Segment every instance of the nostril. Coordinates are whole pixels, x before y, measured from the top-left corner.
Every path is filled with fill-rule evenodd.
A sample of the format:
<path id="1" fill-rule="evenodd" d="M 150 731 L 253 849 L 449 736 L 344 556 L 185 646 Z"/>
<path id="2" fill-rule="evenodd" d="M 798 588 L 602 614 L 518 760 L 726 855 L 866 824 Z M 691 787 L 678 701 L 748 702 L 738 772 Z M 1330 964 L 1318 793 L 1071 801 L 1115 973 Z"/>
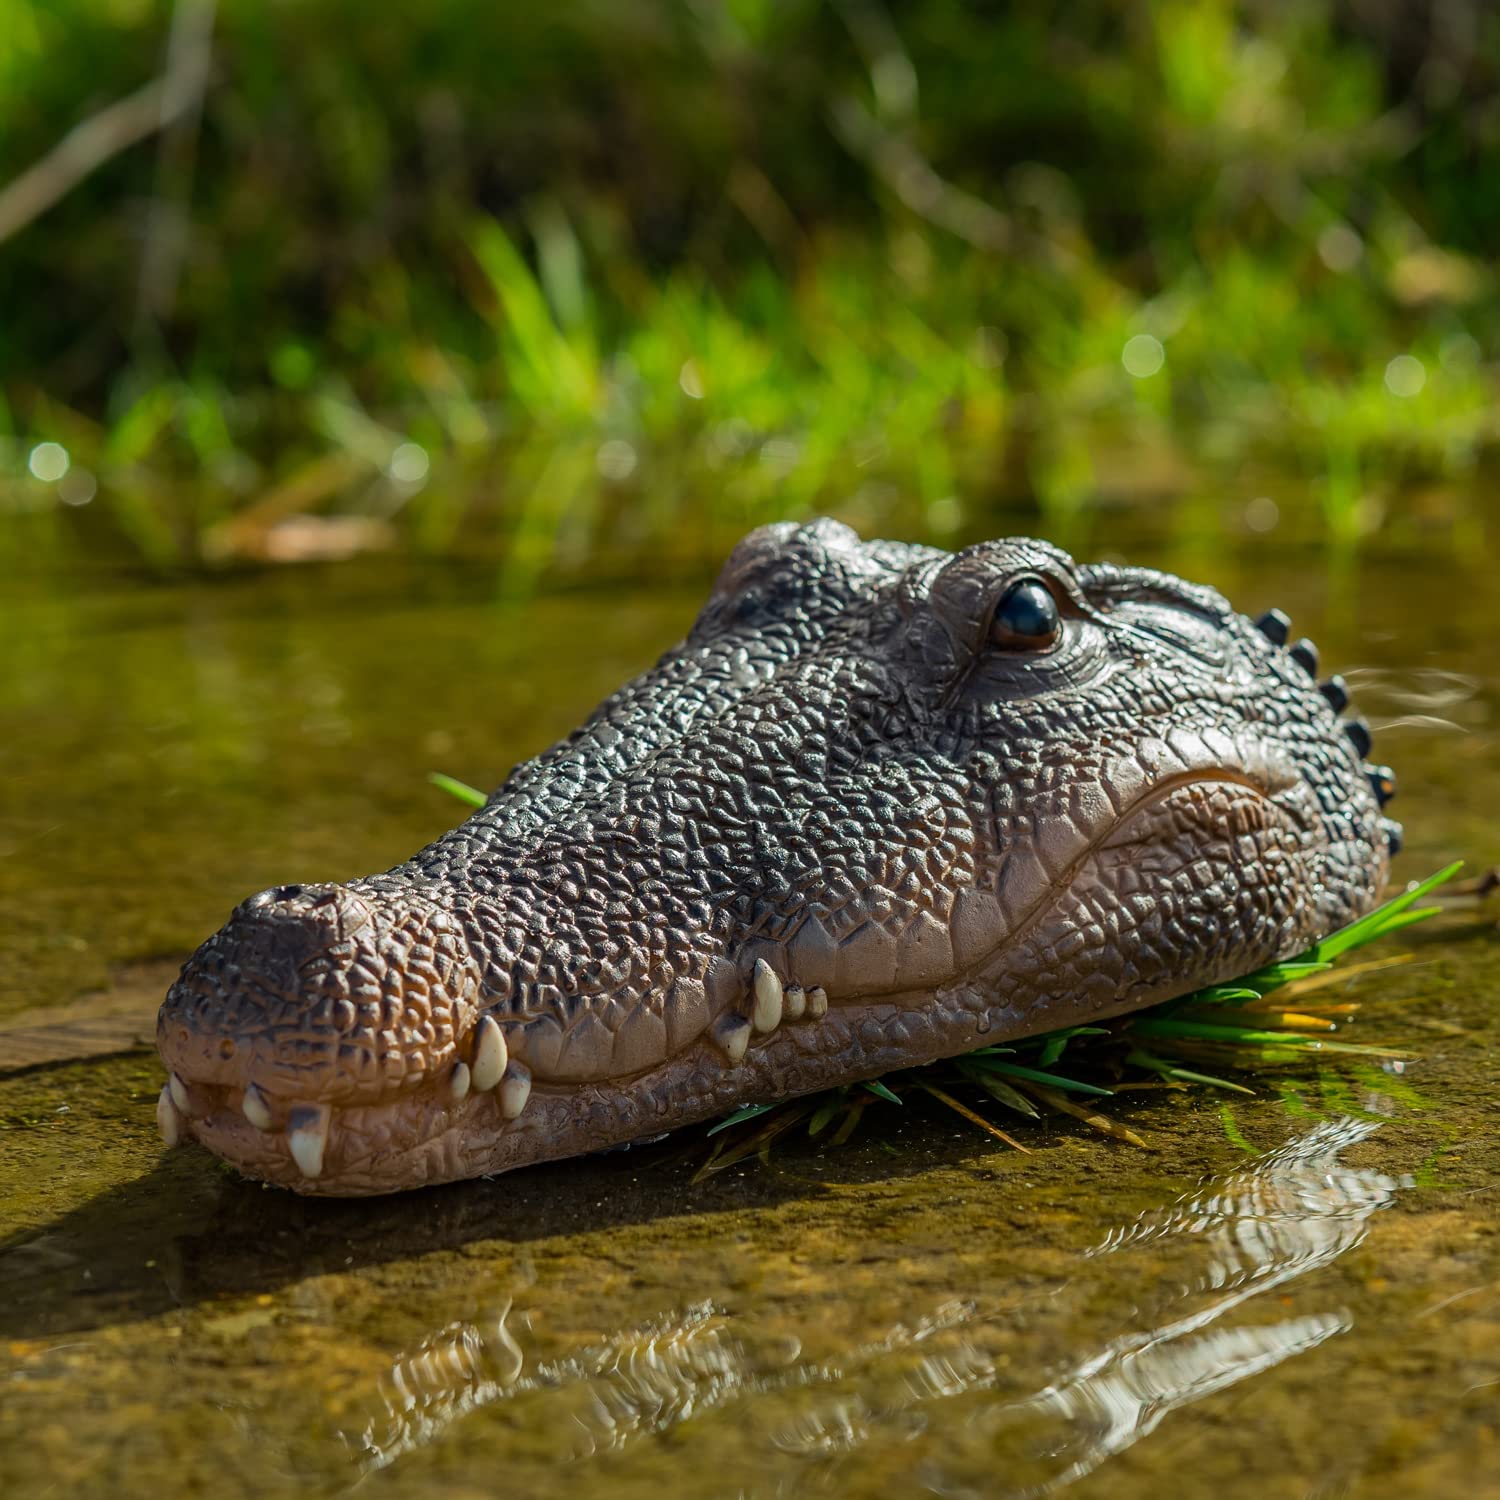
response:
<path id="1" fill-rule="evenodd" d="M 288 884 L 268 888 L 248 898 L 244 903 L 245 907 L 252 910 L 262 909 L 296 899 L 303 894 L 305 887 L 301 884 Z"/>
<path id="2" fill-rule="evenodd" d="M 371 907 L 358 894 L 336 884 L 298 882 L 271 887 L 250 896 L 236 910 L 239 919 L 247 924 L 247 929 L 260 933 L 263 942 L 271 933 L 283 956 L 298 963 L 329 943 L 345 939 L 371 919 Z M 304 950 L 298 957 L 297 946 Z"/>

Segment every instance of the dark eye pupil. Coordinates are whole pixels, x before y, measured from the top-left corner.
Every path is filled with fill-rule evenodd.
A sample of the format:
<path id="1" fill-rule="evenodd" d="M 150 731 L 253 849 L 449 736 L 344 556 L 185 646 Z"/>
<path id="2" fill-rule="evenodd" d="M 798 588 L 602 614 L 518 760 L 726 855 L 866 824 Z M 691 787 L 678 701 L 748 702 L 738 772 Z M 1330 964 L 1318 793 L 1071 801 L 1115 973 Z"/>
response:
<path id="1" fill-rule="evenodd" d="M 1046 643 L 1055 635 L 1059 622 L 1056 601 L 1046 587 L 1036 580 L 1023 580 L 1013 586 L 1001 601 L 995 616 L 996 636 L 1023 642 Z"/>

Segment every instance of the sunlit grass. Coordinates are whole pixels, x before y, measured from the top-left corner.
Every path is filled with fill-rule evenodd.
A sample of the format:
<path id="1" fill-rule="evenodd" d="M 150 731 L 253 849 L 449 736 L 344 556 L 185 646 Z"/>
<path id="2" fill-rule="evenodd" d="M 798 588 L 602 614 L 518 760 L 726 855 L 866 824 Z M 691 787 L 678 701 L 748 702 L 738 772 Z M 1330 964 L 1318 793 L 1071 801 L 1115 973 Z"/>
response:
<path id="1" fill-rule="evenodd" d="M 544 578 L 580 573 L 595 556 L 646 553 L 688 565 L 719 556 L 753 524 L 833 512 L 865 531 L 949 544 L 997 506 L 1034 509 L 1036 527 L 1070 545 L 1127 471 L 1144 497 L 1179 496 L 1184 527 L 1204 523 L 1198 489 L 1214 494 L 1215 524 L 1238 528 L 1246 497 L 1230 498 L 1248 464 L 1273 496 L 1282 534 L 1348 549 L 1405 512 L 1404 483 L 1422 485 L 1424 515 L 1464 519 L 1463 492 L 1481 452 L 1499 437 L 1497 388 L 1488 366 L 1440 358 L 1438 340 L 1421 346 L 1426 382 L 1419 395 L 1397 397 L 1383 383 L 1394 334 L 1376 336 L 1352 372 L 1314 377 L 1284 370 L 1281 352 L 1200 280 L 1176 294 L 1199 311 L 1150 376 L 1132 375 L 1121 352 L 1155 322 L 1151 304 L 1092 265 L 1084 286 L 1011 309 L 993 304 L 989 263 L 936 245 L 920 277 L 875 250 L 831 239 L 803 278 L 718 288 L 692 275 L 641 285 L 607 323 L 592 300 L 564 327 L 538 270 L 495 222 L 474 225 L 471 248 L 490 285 L 480 308 L 493 337 L 482 362 L 433 348 L 412 328 L 398 367 L 357 383 L 319 362 L 299 390 L 237 390 L 208 378 L 157 383 L 105 422 L 49 399 L 0 432 L 0 515 L 73 536 L 86 503 L 149 565 L 163 569 L 330 556 L 382 546 L 496 557 L 500 592 L 525 595 Z M 70 474 L 57 481 L 36 478 L 27 458 L 44 441 L 67 451 Z M 1046 326 L 1056 299 L 1080 303 L 1088 337 Z M 1242 295 L 1264 291 L 1265 268 Z M 264 446 L 286 426 L 292 439 Z"/>
<path id="2" fill-rule="evenodd" d="M 1408 543 L 1478 534 L 1477 465 L 1500 441 L 1500 375 L 1492 359 L 1500 285 L 1483 259 L 1484 207 L 1466 158 L 1390 136 L 1391 130 L 1470 131 L 1463 93 L 1409 110 L 1384 96 L 1382 42 L 1323 0 L 1225 21 L 1225 6 L 1151 5 L 1125 29 L 1107 4 L 979 18 L 933 3 L 893 9 L 878 58 L 844 24 L 860 7 L 706 7 L 692 3 L 388 8 L 370 34 L 351 35 L 344 0 L 279 7 L 225 0 L 215 8 L 216 81 L 204 101 L 190 198 L 160 213 L 149 148 L 123 152 L 0 249 L 14 287 L 0 368 L 0 541 L 33 560 L 77 547 L 123 547 L 157 570 L 345 555 L 380 546 L 492 559 L 504 594 L 585 571 L 599 554 L 703 566 L 754 523 L 831 511 L 860 528 L 940 543 L 1020 519 L 1070 545 L 1126 497 L 1187 535 L 1276 533 L 1342 555 L 1377 534 Z M 0 28 L 22 40 L 0 57 L 0 184 L 53 146 L 62 125 L 140 86 L 161 54 L 161 6 L 0 0 Z M 139 239 L 183 212 L 183 256 L 161 328 L 142 316 Z M 937 208 L 955 188 L 1001 231 L 988 240 Z M 978 151 L 1003 99 L 1010 148 Z M 910 80 L 909 116 L 884 114 L 894 76 Z M 857 115 L 873 123 L 864 147 L 829 122 Z"/>

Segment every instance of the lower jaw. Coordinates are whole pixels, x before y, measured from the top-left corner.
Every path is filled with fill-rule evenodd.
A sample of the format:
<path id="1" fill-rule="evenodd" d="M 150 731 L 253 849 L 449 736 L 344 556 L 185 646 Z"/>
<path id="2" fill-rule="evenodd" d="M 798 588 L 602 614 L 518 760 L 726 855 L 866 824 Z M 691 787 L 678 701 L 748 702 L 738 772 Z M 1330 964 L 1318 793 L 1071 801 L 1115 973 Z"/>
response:
<path id="1" fill-rule="evenodd" d="M 458 1120 L 442 1121 L 440 1110 L 416 1111 L 410 1098 L 389 1104 L 333 1111 L 321 1172 L 315 1177 L 308 1177 L 293 1157 L 286 1134 L 258 1129 L 236 1112 L 223 1111 L 184 1121 L 184 1133 L 250 1178 L 284 1187 L 300 1194 L 324 1196 L 370 1196 L 473 1175 L 486 1169 L 471 1164 L 481 1141 Z"/>
<path id="2" fill-rule="evenodd" d="M 228 1105 L 182 1121 L 183 1136 L 195 1140 L 246 1176 L 314 1197 L 374 1196 L 511 1170 L 608 1149 L 719 1116 L 745 1102 L 789 1097 L 934 1059 L 953 1049 L 930 1037 L 922 1055 L 913 1053 L 902 1027 L 903 1019 L 931 1009 L 931 993 L 830 1011 L 816 1029 L 786 1030 L 763 1039 L 737 1064 L 728 1063 L 718 1045 L 705 1038 L 646 1074 L 627 1080 L 536 1086 L 519 1118 L 505 1119 L 496 1093 L 472 1094 L 458 1103 L 410 1094 L 386 1103 L 332 1109 L 320 1174 L 309 1178 L 294 1159 L 286 1132 L 259 1129 Z M 889 1036 L 884 1044 L 868 1045 L 872 1027 Z"/>
<path id="3" fill-rule="evenodd" d="M 705 1043 L 654 1070 L 646 1081 L 556 1086 L 534 1090 L 521 1118 L 505 1119 L 494 1095 L 472 1095 L 456 1105 L 412 1097 L 331 1112 L 321 1172 L 309 1177 L 294 1158 L 285 1132 L 262 1131 L 228 1107 L 181 1122 L 184 1138 L 192 1138 L 246 1176 L 308 1196 L 339 1197 L 374 1196 L 514 1170 L 521 1167 L 594 1152 L 723 1113 L 726 1085 L 731 1095 L 763 1069 L 739 1070 L 739 1080 L 726 1079 L 718 1050 Z M 648 1103 L 669 1097 L 675 1087 L 693 1091 L 699 1105 L 676 1108 L 666 1118 Z"/>

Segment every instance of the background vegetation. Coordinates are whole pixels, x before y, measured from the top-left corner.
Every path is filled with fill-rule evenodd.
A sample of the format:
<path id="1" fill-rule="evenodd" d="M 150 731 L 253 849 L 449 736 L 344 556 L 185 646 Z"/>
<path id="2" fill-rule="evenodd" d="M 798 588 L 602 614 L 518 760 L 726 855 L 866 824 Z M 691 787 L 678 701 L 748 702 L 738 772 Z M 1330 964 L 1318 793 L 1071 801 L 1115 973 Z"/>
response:
<path id="1" fill-rule="evenodd" d="M 542 7 L 455 0 L 378 7 L 340 0 L 0 0 L 0 539 L 13 558 L 128 553 L 160 568 L 333 554 L 388 544 L 495 556 L 512 586 L 607 554 L 696 560 L 761 520 L 828 509 L 859 525 L 952 542 L 1015 514 L 1069 541 L 1103 510 L 1128 505 L 1163 523 L 1332 541 L 1467 544 L 1485 524 L 1481 465 L 1494 443 L 1500 298 L 1489 252 L 1500 234 L 1500 17 L 1479 0 L 1091 0 L 1007 6 L 968 0 L 555 0 Z"/>

